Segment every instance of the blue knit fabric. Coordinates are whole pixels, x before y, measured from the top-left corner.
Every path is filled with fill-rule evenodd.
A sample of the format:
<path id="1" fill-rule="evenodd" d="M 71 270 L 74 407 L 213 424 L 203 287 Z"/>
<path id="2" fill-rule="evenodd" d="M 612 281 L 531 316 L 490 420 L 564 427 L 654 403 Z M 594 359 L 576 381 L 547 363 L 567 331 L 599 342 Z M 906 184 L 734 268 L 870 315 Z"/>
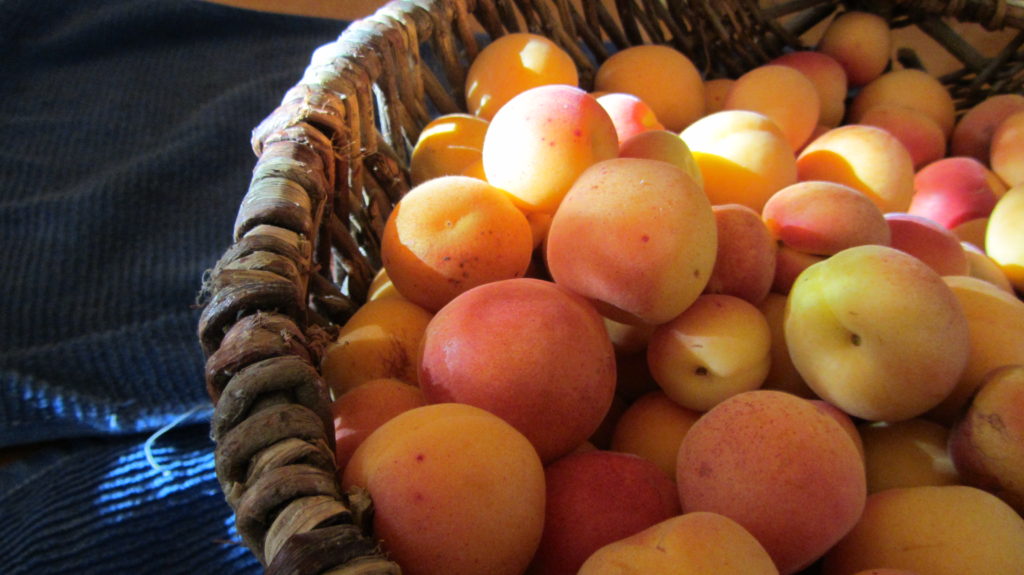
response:
<path id="1" fill-rule="evenodd" d="M 245 573 L 259 570 L 249 552 L 237 544 L 230 513 L 214 476 L 209 428 L 210 408 L 203 381 L 203 358 L 195 336 L 199 313 L 194 304 L 204 270 L 212 266 L 229 244 L 232 224 L 255 162 L 249 143 L 250 132 L 299 78 L 315 47 L 335 39 L 345 26 L 342 22 L 259 13 L 189 0 L 0 0 L 0 447 L 19 446 L 28 454 L 0 469 L 0 573 L 190 573 Z"/>

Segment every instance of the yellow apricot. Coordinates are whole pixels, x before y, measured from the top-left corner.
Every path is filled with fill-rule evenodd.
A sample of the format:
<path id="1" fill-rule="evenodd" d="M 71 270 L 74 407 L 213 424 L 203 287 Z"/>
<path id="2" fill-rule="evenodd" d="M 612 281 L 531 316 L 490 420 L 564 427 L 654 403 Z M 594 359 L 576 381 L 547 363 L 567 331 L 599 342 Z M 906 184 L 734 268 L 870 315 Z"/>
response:
<path id="1" fill-rule="evenodd" d="M 1024 564 L 1024 520 L 1010 506 L 993 495 L 976 488 L 959 485 L 944 485 L 887 489 L 870 495 L 861 517 L 851 531 L 826 554 L 821 569 L 822 575 L 845 575 L 880 565 L 930 575 L 1017 575 Z"/>
<path id="2" fill-rule="evenodd" d="M 946 447 L 950 430 L 939 424 L 919 417 L 903 421 L 888 423 L 883 422 L 863 423 L 858 428 L 864 449 L 868 492 L 873 493 L 895 487 L 911 487 L 923 485 L 949 485 L 959 483 L 959 478 Z"/>
<path id="3" fill-rule="evenodd" d="M 1011 188 L 1024 185 L 1024 111 L 1019 111 L 1009 116 L 1000 123 L 993 134 L 990 149 L 990 165 L 993 172 Z"/>
<path id="4" fill-rule="evenodd" d="M 1017 291 L 1024 292 L 1024 222 L 1024 184 L 1008 189 L 999 199 L 990 215 L 985 238 L 985 248 L 988 255 L 998 264 Z"/>
<path id="5" fill-rule="evenodd" d="M 418 358 L 420 343 L 432 314 L 416 304 L 401 298 L 385 298 L 367 302 L 342 326 L 336 339 L 326 347 L 321 363 L 322 375 L 335 397 L 339 397 L 348 391 L 370 380 L 382 378 L 393 378 L 415 385 L 418 380 Z"/>
<path id="6" fill-rule="evenodd" d="M 434 119 L 425 126 L 416 142 L 410 160 L 410 176 L 412 184 L 416 185 L 433 178 L 446 175 L 470 175 L 470 171 L 481 162 L 483 141 L 488 125 L 487 120 L 468 114 L 447 114 Z"/>
<path id="7" fill-rule="evenodd" d="M 710 512 L 692 512 L 679 515 L 656 524 L 636 534 L 609 544 L 599 549 L 591 555 L 579 570 L 578 575 L 652 575 L 676 573 L 690 575 L 778 575 L 778 570 L 765 549 L 751 533 L 738 523 L 724 515 Z"/>
<path id="8" fill-rule="evenodd" d="M 777 191 L 797 181 L 796 157 L 792 148 L 777 125 L 765 115 L 747 110 L 725 110 L 701 118 L 682 131 L 680 135 L 689 148 L 703 176 L 705 193 L 713 205 L 733 203 L 741 204 L 760 212 L 767 199 Z"/>

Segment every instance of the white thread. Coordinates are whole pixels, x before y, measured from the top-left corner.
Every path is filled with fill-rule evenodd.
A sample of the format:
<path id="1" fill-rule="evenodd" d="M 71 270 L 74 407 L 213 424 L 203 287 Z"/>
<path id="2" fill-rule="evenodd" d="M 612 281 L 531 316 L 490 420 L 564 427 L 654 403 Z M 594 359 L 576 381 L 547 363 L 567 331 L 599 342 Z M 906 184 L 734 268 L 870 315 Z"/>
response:
<path id="1" fill-rule="evenodd" d="M 203 405 L 196 405 L 195 407 L 180 415 L 169 423 L 156 431 L 148 437 L 144 444 L 144 453 L 147 461 L 154 470 L 168 476 L 170 472 L 162 468 L 157 462 L 152 452 L 152 448 L 157 439 L 184 421 L 191 416 L 209 406 Z"/>

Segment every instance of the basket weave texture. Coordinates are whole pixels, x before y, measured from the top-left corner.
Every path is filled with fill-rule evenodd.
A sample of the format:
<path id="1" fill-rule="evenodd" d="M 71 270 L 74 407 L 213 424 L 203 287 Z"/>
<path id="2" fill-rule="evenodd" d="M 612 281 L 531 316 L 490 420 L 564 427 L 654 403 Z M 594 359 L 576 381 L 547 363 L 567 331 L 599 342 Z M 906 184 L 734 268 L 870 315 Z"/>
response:
<path id="1" fill-rule="evenodd" d="M 734 77 L 788 50 L 805 48 L 801 35 L 842 10 L 857 9 L 880 13 L 895 27 L 916 26 L 943 45 L 963 66 L 941 77 L 961 111 L 993 93 L 1021 92 L 1024 75 L 1024 4 L 1021 0 L 875 1 L 792 0 L 764 7 L 753 0 L 578 0 L 395 0 L 370 17 L 351 24 L 336 41 L 317 49 L 299 82 L 284 95 L 280 105 L 253 131 L 252 146 L 257 158 L 251 183 L 238 211 L 231 244 L 204 280 L 198 337 L 206 356 L 206 388 L 216 407 L 212 423 L 217 475 L 243 541 L 270 573 L 398 573 L 401 569 L 385 557 L 371 533 L 372 506 L 364 493 L 341 493 L 337 482 L 330 398 L 319 371 L 320 356 L 339 328 L 366 300 L 368 287 L 380 264 L 380 234 L 391 209 L 409 188 L 408 167 L 411 150 L 423 126 L 438 114 L 465 111 L 463 87 L 466 70 L 483 44 L 508 32 L 528 31 L 548 36 L 568 51 L 579 68 L 582 87 L 589 88 L 598 65 L 614 52 L 635 44 L 666 43 L 688 55 L 707 77 Z M 1017 31 L 998 54 L 982 54 L 961 38 L 949 23 L 975 23 L 990 31 Z M 901 55 L 900 62 L 914 62 L 910 53 Z"/>

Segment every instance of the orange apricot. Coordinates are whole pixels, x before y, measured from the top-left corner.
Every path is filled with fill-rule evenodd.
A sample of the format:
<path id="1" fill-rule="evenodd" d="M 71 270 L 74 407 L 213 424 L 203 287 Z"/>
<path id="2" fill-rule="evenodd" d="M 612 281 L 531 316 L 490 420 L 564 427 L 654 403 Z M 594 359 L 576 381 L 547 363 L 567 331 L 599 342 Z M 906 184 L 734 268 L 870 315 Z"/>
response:
<path id="1" fill-rule="evenodd" d="M 331 409 L 334 420 L 335 436 L 336 440 L 335 457 L 339 472 L 345 469 L 352 454 L 371 432 L 387 421 L 405 411 L 426 404 L 421 390 L 417 387 L 397 379 L 389 378 L 382 378 L 369 381 L 343 394 L 332 402 Z"/>
<path id="2" fill-rule="evenodd" d="M 615 53 L 601 64 L 597 70 L 594 82 L 596 90 L 607 92 L 621 92 L 633 94 L 648 103 L 661 123 L 669 130 L 678 132 L 703 115 L 705 110 L 704 88 L 703 79 L 695 65 L 685 54 L 665 45 L 648 44 L 629 47 Z"/>
<path id="3" fill-rule="evenodd" d="M 691 151 L 703 176 L 705 193 L 712 204 L 738 203 L 759 212 L 769 197 L 780 189 L 797 181 L 796 155 L 777 124 L 763 114 L 746 110 L 726 110 L 703 117 L 686 128 L 680 135 Z"/>
<path id="4" fill-rule="evenodd" d="M 727 95 L 724 109 L 747 110 L 761 113 L 768 117 L 780 128 L 793 150 L 798 150 L 806 143 L 819 122 L 820 106 L 820 99 L 818 91 L 806 75 L 792 67 L 777 65 L 762 65 L 745 73 L 738 78 Z"/>
<path id="5" fill-rule="evenodd" d="M 879 15 L 861 11 L 848 11 L 837 16 L 828 24 L 817 45 L 817 50 L 832 57 L 840 63 L 844 69 L 850 85 L 855 87 L 865 85 L 882 74 L 889 64 L 892 46 L 892 33 L 887 20 Z"/>
<path id="6" fill-rule="evenodd" d="M 919 169 L 930 163 L 943 158 L 946 154 L 946 137 L 935 120 L 920 110 L 903 106 L 887 104 L 881 104 L 866 110 L 861 116 L 858 123 L 879 127 L 888 131 L 903 143 L 910 154 L 915 169 Z"/>
<path id="7" fill-rule="evenodd" d="M 821 180 L 844 184 L 866 194 L 884 212 L 905 211 L 909 208 L 914 192 L 914 173 L 913 161 L 905 146 L 894 136 L 884 129 L 868 125 L 848 124 L 829 130 L 808 144 L 799 154 L 796 161 L 800 181 Z"/>
<path id="8" fill-rule="evenodd" d="M 497 39 L 483 48 L 468 68 L 466 78 L 466 99 L 469 112 L 490 121 L 498 110 L 514 96 L 530 88 L 550 84 L 578 85 L 579 80 L 577 67 L 569 54 L 552 40 L 542 35 L 524 32 L 508 34 Z"/>
<path id="9" fill-rule="evenodd" d="M 646 393 L 630 404 L 620 416 L 614 428 L 610 448 L 615 451 L 631 453 L 652 461 L 674 480 L 676 464 L 676 458 L 682 438 L 699 417 L 701 412 L 683 407 L 671 399 L 661 390 Z"/>
<path id="10" fill-rule="evenodd" d="M 922 70 L 908 68 L 886 72 L 863 87 L 852 100 L 849 107 L 847 121 L 853 123 L 860 122 L 863 115 L 871 108 L 881 105 L 891 105 L 918 110 L 933 119 L 940 128 L 947 139 L 951 135 L 955 122 L 956 114 L 954 102 L 950 93 L 938 78 Z"/>
<path id="11" fill-rule="evenodd" d="M 717 248 L 717 228 L 709 200 L 689 175 L 674 165 L 662 161 L 634 158 L 618 158 L 597 163 L 580 176 L 553 217 L 548 234 L 545 254 L 548 270 L 556 283 L 590 300 L 603 315 L 624 323 L 662 323 L 678 315 L 701 294 L 710 277 Z"/>
<path id="12" fill-rule="evenodd" d="M 513 203 L 503 191 L 482 180 L 464 176 L 443 176 L 423 183 L 409 191 L 396 206 L 386 222 L 381 247 L 382 261 L 394 286 L 404 297 L 430 311 L 436 311 L 457 295 L 475 286 L 492 281 L 524 276 L 530 262 L 533 246 L 533 235 L 526 217 Z"/>
<path id="13" fill-rule="evenodd" d="M 836 59 L 822 52 L 810 50 L 801 50 L 786 53 L 772 60 L 768 64 L 788 66 L 800 71 L 811 81 L 818 93 L 820 106 L 818 124 L 829 128 L 839 126 L 845 115 L 845 104 L 848 92 L 848 82 L 844 68 Z"/>
<path id="14" fill-rule="evenodd" d="M 516 203 L 525 210 L 553 213 L 572 184 L 584 170 L 597 162 L 617 157 L 619 145 L 615 126 L 610 116 L 592 95 L 576 87 L 564 85 L 550 85 L 531 89 L 519 94 L 502 107 L 492 120 L 485 136 L 482 153 L 483 167 L 488 181 L 511 195 Z"/>
<path id="15" fill-rule="evenodd" d="M 989 97 L 969 108 L 958 121 L 950 138 L 950 155 L 970 156 L 987 165 L 989 161 L 991 139 L 998 125 L 1006 118 L 1014 113 L 1024 111 L 1024 95 L 1016 94 L 997 94 Z"/>
<path id="16" fill-rule="evenodd" d="M 705 115 L 724 110 L 724 107 L 727 94 L 735 82 L 735 79 L 729 78 L 712 78 L 704 81 L 705 107 Z"/>
<path id="17" fill-rule="evenodd" d="M 543 465 L 529 441 L 500 417 L 470 405 L 451 403 L 415 407 L 396 416 L 373 431 L 354 452 L 340 482 L 343 489 L 365 488 L 373 501 L 372 528 L 384 551 L 401 566 L 402 572 L 414 575 L 468 575 L 475 574 L 516 575 L 523 573 L 538 546 L 544 529 L 545 482 Z"/>

